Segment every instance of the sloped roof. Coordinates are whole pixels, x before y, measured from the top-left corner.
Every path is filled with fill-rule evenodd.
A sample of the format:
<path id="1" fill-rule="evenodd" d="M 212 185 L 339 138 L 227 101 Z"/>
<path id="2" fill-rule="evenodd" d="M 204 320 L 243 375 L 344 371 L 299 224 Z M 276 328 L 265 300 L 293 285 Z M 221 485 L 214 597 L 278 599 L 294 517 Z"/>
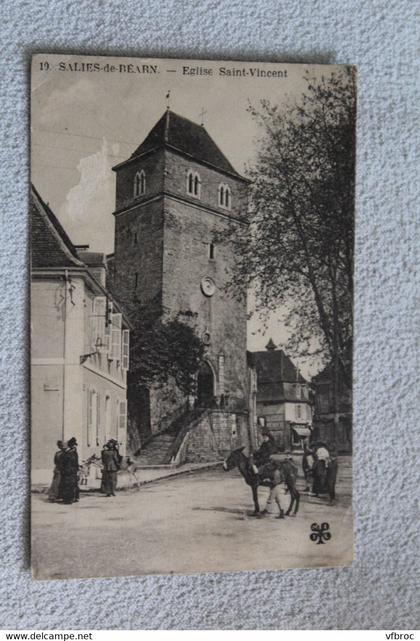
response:
<path id="1" fill-rule="evenodd" d="M 33 186 L 30 193 L 31 264 L 32 268 L 51 267 L 85 267 L 79 258 L 76 250 L 62 226 L 48 205 L 44 202 Z"/>
<path id="2" fill-rule="evenodd" d="M 135 158 L 153 149 L 164 147 L 172 148 L 188 155 L 196 160 L 210 164 L 216 168 L 236 176 L 242 180 L 247 180 L 239 175 L 203 126 L 192 121 L 169 110 L 167 110 L 151 130 L 144 140 L 131 156 L 130 160 Z"/>
<path id="3" fill-rule="evenodd" d="M 286 394 L 284 383 L 307 383 L 291 360 L 284 351 L 280 349 L 276 349 L 274 344 L 270 338 L 265 351 L 251 352 L 247 353 L 249 366 L 255 368 L 257 375 L 257 402 L 266 402 L 277 403 L 287 401 L 301 401 L 301 396 L 297 397 L 293 389 L 288 389 Z"/>
<path id="4" fill-rule="evenodd" d="M 85 264 L 92 267 L 95 266 L 106 266 L 106 254 L 101 252 L 79 251 L 78 254 Z"/>
<path id="5" fill-rule="evenodd" d="M 80 260 L 76 249 L 60 223 L 50 208 L 42 199 L 35 188 L 31 186 L 29 201 L 31 252 L 31 269 L 54 268 L 83 268 L 102 293 L 110 298 L 121 312 L 123 311 L 121 306 L 110 293 L 100 283 L 93 272 L 89 270 L 89 265 Z M 105 261 L 105 254 L 97 252 L 87 252 L 90 262 L 94 262 L 101 257 L 101 261 Z M 127 317 L 123 312 L 124 324 L 128 327 L 133 328 Z"/>
<path id="6" fill-rule="evenodd" d="M 256 369 L 257 375 L 258 385 L 267 384 L 281 384 L 285 382 L 296 383 L 296 382 L 305 383 L 307 382 L 290 359 L 282 349 L 270 349 L 268 350 L 248 353 L 248 361 L 250 365 Z"/>
<path id="7" fill-rule="evenodd" d="M 277 403 L 282 402 L 288 400 L 286 397 L 283 383 L 263 383 L 257 382 L 257 402 L 268 402 Z"/>

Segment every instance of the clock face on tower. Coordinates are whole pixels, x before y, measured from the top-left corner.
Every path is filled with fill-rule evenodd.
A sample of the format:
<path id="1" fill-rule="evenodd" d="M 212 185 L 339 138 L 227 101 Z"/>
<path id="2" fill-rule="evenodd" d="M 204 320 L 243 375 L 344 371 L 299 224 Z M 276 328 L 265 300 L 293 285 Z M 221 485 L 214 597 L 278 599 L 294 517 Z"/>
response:
<path id="1" fill-rule="evenodd" d="M 216 286 L 212 278 L 208 277 L 204 277 L 201 281 L 201 289 L 204 295 L 208 297 L 212 297 L 216 290 Z"/>

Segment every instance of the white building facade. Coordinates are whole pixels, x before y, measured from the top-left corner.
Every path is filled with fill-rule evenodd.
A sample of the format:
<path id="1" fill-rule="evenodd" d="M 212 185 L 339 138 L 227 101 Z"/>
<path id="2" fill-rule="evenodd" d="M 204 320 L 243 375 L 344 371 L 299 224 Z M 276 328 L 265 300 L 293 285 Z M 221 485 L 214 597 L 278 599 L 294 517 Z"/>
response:
<path id="1" fill-rule="evenodd" d="M 91 255 L 78 252 L 49 208 L 33 189 L 31 196 L 31 240 L 32 260 L 31 283 L 31 366 L 32 480 L 34 484 L 48 482 L 51 478 L 54 453 L 57 449 L 56 442 L 74 437 L 78 440 L 79 461 L 83 461 L 93 454 L 99 455 L 104 444 L 110 437 L 119 441 L 121 453 L 125 453 L 127 438 L 127 372 L 129 365 L 129 327 L 118 306 L 105 289 L 105 268 L 90 268 L 89 264 Z"/>

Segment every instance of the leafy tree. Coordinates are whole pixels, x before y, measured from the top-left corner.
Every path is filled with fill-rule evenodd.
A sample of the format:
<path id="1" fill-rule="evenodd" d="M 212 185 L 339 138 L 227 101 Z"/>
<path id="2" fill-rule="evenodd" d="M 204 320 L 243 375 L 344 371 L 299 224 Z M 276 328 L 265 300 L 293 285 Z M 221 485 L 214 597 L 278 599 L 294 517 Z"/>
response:
<path id="1" fill-rule="evenodd" d="M 350 387 L 352 338 L 355 137 L 355 78 L 353 69 L 347 68 L 315 79 L 305 74 L 306 87 L 298 101 L 283 108 L 262 99 L 258 109 L 250 105 L 249 110 L 260 125 L 262 131 L 257 159 L 249 174 L 251 179 L 249 231 L 242 236 L 229 232 L 229 240 L 237 245 L 238 269 L 241 279 L 255 288 L 258 308 L 265 311 L 284 309 L 291 332 L 288 348 L 303 357 L 322 353 L 324 360 L 333 363 L 336 406 L 338 391 L 337 381 L 340 376 Z"/>
<path id="2" fill-rule="evenodd" d="M 190 312 L 178 313 L 175 319 L 161 314 L 159 304 L 155 301 L 146 305 L 141 305 L 139 301 L 134 301 L 127 311 L 134 327 L 131 334 L 130 361 L 130 385 L 140 388 L 144 387 L 150 388 L 151 384 L 161 386 L 167 383 L 169 379 L 174 379 L 180 391 L 187 395 L 195 392 L 196 375 L 204 354 L 204 346 L 194 330 L 194 319 Z"/>

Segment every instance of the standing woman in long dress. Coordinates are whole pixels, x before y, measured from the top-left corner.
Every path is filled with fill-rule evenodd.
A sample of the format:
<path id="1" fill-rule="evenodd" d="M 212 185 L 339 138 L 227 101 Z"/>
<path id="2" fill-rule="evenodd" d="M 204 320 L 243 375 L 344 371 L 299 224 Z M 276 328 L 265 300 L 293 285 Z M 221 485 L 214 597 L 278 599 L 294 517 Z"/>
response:
<path id="1" fill-rule="evenodd" d="M 57 443 L 58 450 L 56 452 L 54 456 L 54 469 L 52 482 L 48 492 L 49 501 L 56 502 L 60 497 L 59 489 L 60 487 L 60 480 L 61 476 L 59 466 L 59 459 L 63 452 L 63 443 L 60 439 Z"/>
<path id="2" fill-rule="evenodd" d="M 77 452 L 75 453 L 74 447 L 70 447 L 68 442 L 63 442 L 63 452 L 59 459 L 58 464 L 61 476 L 60 481 L 60 487 L 59 492 L 64 504 L 72 504 L 76 499 L 78 488 L 77 480 L 78 468 Z"/>
<path id="3" fill-rule="evenodd" d="M 77 449 L 77 441 L 75 437 L 73 437 L 68 441 L 68 445 L 71 449 L 71 454 L 73 463 L 73 467 L 74 499 L 75 502 L 79 501 L 80 494 L 79 487 L 79 477 L 80 473 L 79 464 L 79 459 Z"/>

